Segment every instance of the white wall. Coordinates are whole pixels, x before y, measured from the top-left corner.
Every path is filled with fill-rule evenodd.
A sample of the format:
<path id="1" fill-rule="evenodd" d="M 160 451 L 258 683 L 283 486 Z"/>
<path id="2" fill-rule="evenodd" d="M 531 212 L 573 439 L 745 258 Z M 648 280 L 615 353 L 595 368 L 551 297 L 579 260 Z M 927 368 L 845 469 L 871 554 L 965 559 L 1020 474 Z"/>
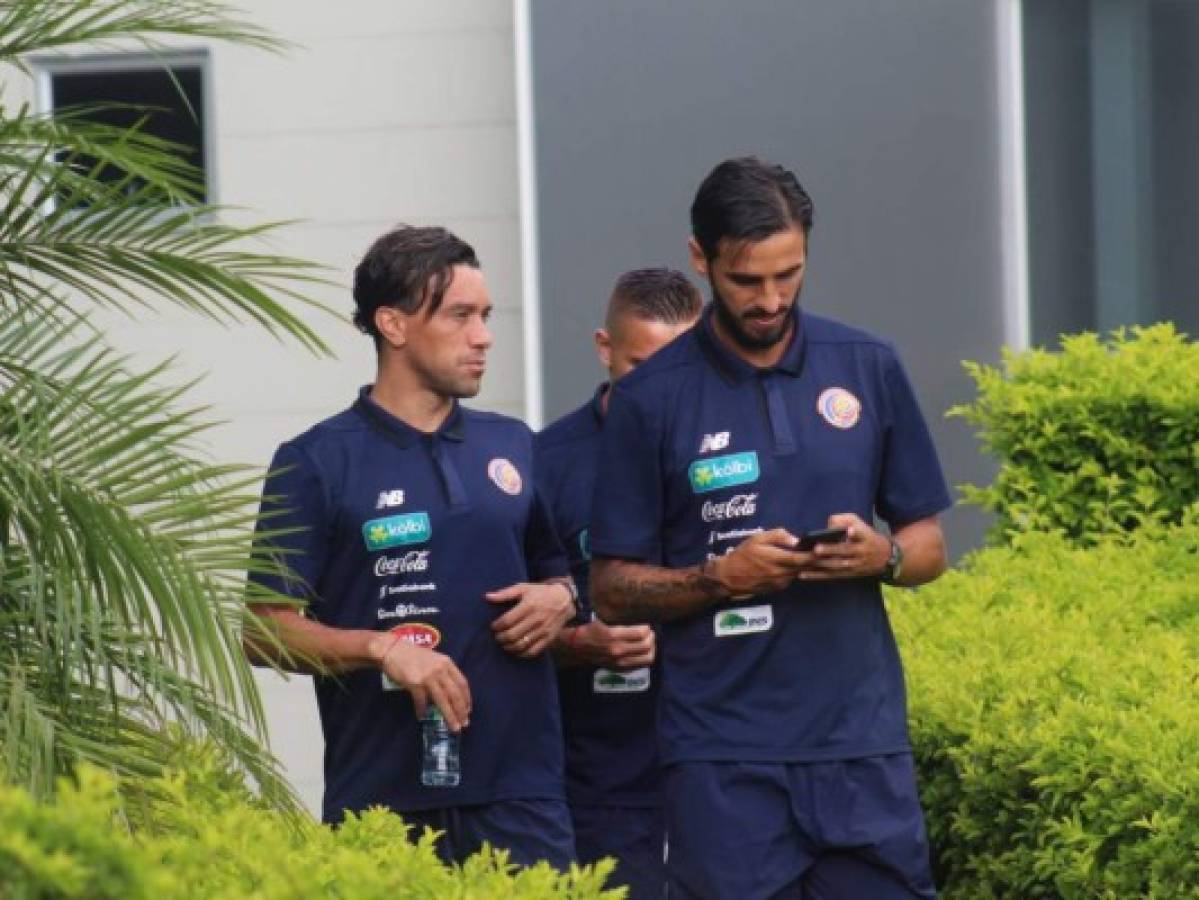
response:
<path id="1" fill-rule="evenodd" d="M 211 46 L 216 202 L 244 207 L 258 220 L 302 219 L 272 241 L 274 250 L 328 264 L 334 285 L 313 292 L 339 314 L 308 316 L 338 353 L 338 360 L 317 360 L 248 326 L 226 330 L 170 310 L 137 321 L 113 320 L 109 329 L 118 345 L 152 361 L 178 353 L 181 374 L 210 373 L 193 395 L 225 423 L 209 435 L 215 458 L 266 465 L 275 444 L 348 405 L 358 385 L 371 380 L 374 360 L 371 342 L 347 324 L 352 305 L 348 287 L 353 266 L 374 237 L 398 222 L 446 225 L 473 244 L 481 257 L 496 306 L 493 320 L 496 339 L 483 391 L 473 404 L 519 416 L 524 410 L 512 9 L 505 0 L 357 0 L 351 4 L 288 0 L 241 0 L 246 17 L 297 45 L 280 55 L 221 45 Z M 270 721 L 272 744 L 311 809 L 319 810 L 322 743 L 308 679 L 261 678 Z M 33 95 L 18 81 L 9 85 L 8 98 Z"/>

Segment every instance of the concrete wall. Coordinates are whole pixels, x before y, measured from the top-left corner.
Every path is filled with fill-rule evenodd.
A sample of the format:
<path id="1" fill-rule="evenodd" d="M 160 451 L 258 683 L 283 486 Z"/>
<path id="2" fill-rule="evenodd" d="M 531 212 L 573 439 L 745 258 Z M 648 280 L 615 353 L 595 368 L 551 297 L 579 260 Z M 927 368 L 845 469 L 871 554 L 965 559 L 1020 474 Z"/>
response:
<path id="1" fill-rule="evenodd" d="M 994 360 L 1004 339 L 1001 219 L 1001 148 L 995 3 L 928 0 L 888 3 L 873 0 L 755 0 L 745 3 L 699 0 L 685 4 L 646 4 L 631 0 L 532 0 L 532 32 L 536 119 L 542 338 L 546 415 L 549 419 L 580 403 L 602 375 L 586 348 L 615 276 L 624 269 L 657 263 L 685 268 L 688 207 L 697 184 L 716 161 L 749 152 L 792 166 L 815 200 L 816 217 L 803 302 L 807 308 L 847 320 L 896 341 L 914 378 L 952 483 L 990 478 L 967 427 L 943 418 L 947 407 L 973 397 L 960 360 Z M 978 540 L 983 520 L 970 509 L 948 515 L 949 540 L 959 552 Z"/>
<path id="2" fill-rule="evenodd" d="M 179 354 L 179 377 L 209 372 L 193 396 L 226 422 L 209 436 L 213 457 L 265 465 L 277 443 L 348 405 L 357 387 L 374 377 L 371 341 L 348 325 L 350 271 L 372 239 L 397 222 L 447 225 L 476 245 L 495 300 L 496 343 L 479 405 L 520 416 L 524 409 L 512 15 L 510 4 L 496 0 L 361 0 L 352 4 L 243 0 L 244 16 L 296 45 L 279 56 L 221 44 L 210 46 L 216 202 L 246 207 L 255 220 L 301 219 L 271 240 L 272 249 L 326 264 L 333 284 L 312 292 L 337 312 L 309 316 L 336 351 L 338 360 L 317 360 L 295 348 L 277 344 L 250 326 L 225 330 L 172 310 L 108 322 L 114 342 L 148 361 Z M 275 749 L 311 808 L 319 809 L 322 746 L 309 679 L 261 678 Z M 34 98 L 31 84 L 19 78 L 10 80 L 8 99 Z M 182 42 L 184 48 L 203 48 L 201 42 Z"/>

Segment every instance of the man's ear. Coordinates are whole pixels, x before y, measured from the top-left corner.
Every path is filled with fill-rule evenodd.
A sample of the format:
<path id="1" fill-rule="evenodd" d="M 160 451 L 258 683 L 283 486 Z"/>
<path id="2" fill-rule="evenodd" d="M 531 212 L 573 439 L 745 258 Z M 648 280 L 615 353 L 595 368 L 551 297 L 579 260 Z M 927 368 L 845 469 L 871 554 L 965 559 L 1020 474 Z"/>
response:
<path id="1" fill-rule="evenodd" d="M 399 309 L 389 306 L 380 306 L 374 312 L 374 323 L 380 334 L 384 343 L 394 349 L 399 349 L 407 344 L 407 336 L 408 316 Z"/>
<path id="2" fill-rule="evenodd" d="M 606 370 L 610 369 L 611 361 L 611 338 L 609 332 L 603 328 L 597 328 L 594 334 L 594 339 L 598 356 L 602 366 Z"/>
<path id="3" fill-rule="evenodd" d="M 688 239 L 688 250 L 691 264 L 694 270 L 701 276 L 705 278 L 709 278 L 709 266 L 707 258 L 698 242 L 693 236 Z"/>

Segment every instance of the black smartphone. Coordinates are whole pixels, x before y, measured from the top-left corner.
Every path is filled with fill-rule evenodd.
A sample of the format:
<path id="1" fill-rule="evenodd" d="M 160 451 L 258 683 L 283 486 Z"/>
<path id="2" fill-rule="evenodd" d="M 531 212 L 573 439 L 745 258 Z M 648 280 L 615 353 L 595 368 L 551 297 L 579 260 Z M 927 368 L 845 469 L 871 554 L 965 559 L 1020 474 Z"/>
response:
<path id="1" fill-rule="evenodd" d="M 828 544 L 844 542 L 848 536 L 848 529 L 843 528 L 828 528 L 818 529 L 806 532 L 801 535 L 796 549 L 803 552 L 811 551 L 817 544 L 824 543 Z"/>

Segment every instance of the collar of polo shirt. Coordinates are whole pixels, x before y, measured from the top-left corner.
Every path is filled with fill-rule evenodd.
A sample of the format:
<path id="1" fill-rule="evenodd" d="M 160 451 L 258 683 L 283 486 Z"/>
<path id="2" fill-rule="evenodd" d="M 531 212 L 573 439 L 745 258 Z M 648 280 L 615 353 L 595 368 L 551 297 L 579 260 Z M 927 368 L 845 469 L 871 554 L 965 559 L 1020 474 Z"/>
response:
<path id="1" fill-rule="evenodd" d="M 698 343 L 705 355 L 722 377 L 732 385 L 762 374 L 775 372 L 798 377 L 802 371 L 806 353 L 806 330 L 803 324 L 803 311 L 797 308 L 795 314 L 795 325 L 785 353 L 776 365 L 763 369 L 750 364 L 724 343 L 716 333 L 712 320 L 715 308 L 713 303 L 708 303 L 697 329 Z"/>
<path id="2" fill-rule="evenodd" d="M 454 401 L 450 414 L 437 430 L 431 433 L 423 432 L 409 425 L 386 410 L 372 399 L 369 394 L 373 385 L 367 385 L 360 388 L 358 397 L 352 408 L 377 430 L 404 449 L 412 446 L 422 437 L 434 436 L 440 438 L 460 442 L 464 439 L 464 419 L 458 400 Z"/>

